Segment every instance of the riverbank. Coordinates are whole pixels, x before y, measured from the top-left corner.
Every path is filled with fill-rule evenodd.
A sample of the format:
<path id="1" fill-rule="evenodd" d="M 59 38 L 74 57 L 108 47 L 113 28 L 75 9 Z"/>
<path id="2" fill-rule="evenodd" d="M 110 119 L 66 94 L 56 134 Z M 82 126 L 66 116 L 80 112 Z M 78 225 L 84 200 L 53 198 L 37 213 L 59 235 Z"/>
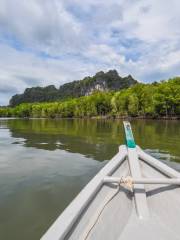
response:
<path id="1" fill-rule="evenodd" d="M 105 118 L 126 118 L 128 117 L 148 119 L 179 119 L 180 113 L 180 78 L 175 78 L 163 82 L 151 84 L 137 84 L 130 88 L 116 92 L 96 92 L 91 95 L 77 98 L 68 99 L 61 101 L 54 102 L 28 103 L 23 103 L 14 107 L 4 107 L 0 108 L 0 117 L 15 117 L 60 118 Z"/>
<path id="2" fill-rule="evenodd" d="M 149 120 L 147 119 L 154 120 L 180 120 L 180 116 L 164 116 L 160 117 L 162 116 L 155 117 L 139 116 L 132 116 L 134 117 L 130 116 L 98 116 L 94 117 L 91 117 L 91 119 L 120 119 L 124 120 L 128 119 L 127 120 L 136 119 L 140 119 Z"/>
<path id="3" fill-rule="evenodd" d="M 0 119 L 6 120 L 11 119 L 85 119 L 108 120 L 118 119 L 123 120 L 132 120 L 136 119 L 143 120 L 180 120 L 180 116 L 160 116 L 156 117 L 138 116 L 113 116 L 105 115 L 107 116 L 102 116 L 80 117 L 47 117 L 0 117 Z"/>

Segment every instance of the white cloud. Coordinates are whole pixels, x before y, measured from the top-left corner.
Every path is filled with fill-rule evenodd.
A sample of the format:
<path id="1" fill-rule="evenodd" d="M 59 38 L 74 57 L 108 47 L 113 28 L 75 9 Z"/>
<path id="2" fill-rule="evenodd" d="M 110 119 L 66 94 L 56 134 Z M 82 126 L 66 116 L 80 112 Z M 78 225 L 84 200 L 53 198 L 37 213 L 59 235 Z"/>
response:
<path id="1" fill-rule="evenodd" d="M 117 65 L 124 64 L 125 62 L 125 57 L 120 55 L 112 48 L 104 44 L 93 44 L 95 45 L 90 45 L 90 46 L 84 54 L 87 57 L 89 57 L 93 59 L 97 60 L 101 62 L 103 62 L 109 65 L 111 64 L 113 65 Z"/>
<path id="2" fill-rule="evenodd" d="M 11 37 L 15 38 L 28 47 L 39 51 L 43 51 L 47 53 L 54 54 L 61 54 L 65 51 L 72 51 L 76 48 L 81 46 L 81 42 L 79 36 L 81 33 L 81 23 L 75 20 L 71 14 L 66 11 L 60 1 L 36 0 L 27 1 L 1 0 L 0 3 L 0 9 L 3 9 L 0 14 L 1 34 L 5 32 Z"/>
<path id="3" fill-rule="evenodd" d="M 117 69 L 121 75 L 131 74 L 137 79 L 144 81 L 149 81 L 158 80 L 180 74 L 180 16 L 179 12 L 180 6 L 180 2 L 177 0 L 166 1 L 160 0 L 111 0 L 107 1 L 101 0 L 88 0 L 84 1 L 80 0 L 33 0 L 29 1 L 11 0 L 0 0 L 0 104 L 7 103 L 9 97 L 17 92 L 22 92 L 24 88 L 39 85 L 44 86 L 50 84 L 54 84 L 58 86 L 68 81 L 81 78 L 87 75 L 91 75 L 100 70 Z"/>
<path id="4" fill-rule="evenodd" d="M 44 86 L 52 84 L 56 85 L 57 88 L 62 84 L 69 81 L 82 79 L 83 77 L 101 70 L 103 66 L 100 64 L 95 66 L 89 62 L 85 62 L 82 60 L 77 61 L 75 57 L 68 58 L 61 61 L 54 59 L 49 58 L 45 59 L 37 56 L 32 53 L 20 52 L 6 45 L 0 45 L 0 52 L 1 56 L 0 61 L 0 104 L 7 104 L 10 97 L 14 94 L 23 92 L 25 88 L 35 86 Z M 5 89 L 7 90 L 5 95 Z"/>

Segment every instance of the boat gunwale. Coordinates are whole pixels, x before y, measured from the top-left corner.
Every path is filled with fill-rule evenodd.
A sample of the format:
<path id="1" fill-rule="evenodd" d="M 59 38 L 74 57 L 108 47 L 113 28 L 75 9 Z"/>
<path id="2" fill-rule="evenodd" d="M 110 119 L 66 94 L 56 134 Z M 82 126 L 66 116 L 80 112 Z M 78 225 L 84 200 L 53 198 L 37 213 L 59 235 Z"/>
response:
<path id="1" fill-rule="evenodd" d="M 62 213 L 50 227 L 47 231 L 42 237 L 41 240 L 63 240 L 74 225 L 79 217 L 80 217 L 85 209 L 92 200 L 104 183 L 104 178 L 109 176 L 124 162 L 128 155 L 128 148 L 124 145 L 119 146 L 119 152 L 109 161 L 81 191 Z M 136 149 L 139 160 L 144 162 L 163 174 L 167 177 L 180 179 L 180 173 L 158 160 L 150 155 L 146 153 L 138 146 L 136 146 Z"/>
<path id="2" fill-rule="evenodd" d="M 120 147 L 119 145 L 119 151 L 95 176 L 81 191 L 75 198 L 49 228 L 46 233 L 42 236 L 41 240 L 61 240 L 65 238 L 65 237 L 72 228 L 78 218 L 79 217 L 90 202 L 104 183 L 103 179 L 105 178 L 103 177 L 109 176 L 123 163 L 127 156 L 127 148 L 125 145 L 121 145 Z"/>

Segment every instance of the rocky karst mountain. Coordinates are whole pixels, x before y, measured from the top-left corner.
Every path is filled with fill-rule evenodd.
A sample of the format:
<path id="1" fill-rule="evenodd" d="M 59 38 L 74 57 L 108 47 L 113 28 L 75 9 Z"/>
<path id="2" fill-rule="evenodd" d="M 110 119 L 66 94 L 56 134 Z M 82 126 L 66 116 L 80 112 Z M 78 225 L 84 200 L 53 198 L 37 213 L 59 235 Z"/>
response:
<path id="1" fill-rule="evenodd" d="M 106 73 L 102 71 L 98 72 L 95 76 L 91 77 L 86 77 L 82 80 L 70 82 L 60 86 L 58 90 L 54 85 L 52 85 L 45 87 L 34 87 L 25 89 L 24 94 L 17 94 L 12 97 L 10 101 L 10 106 L 15 106 L 21 103 L 42 102 L 47 102 L 76 97 L 84 96 L 92 94 L 95 91 L 116 91 L 122 89 L 127 88 L 137 83 L 137 82 L 130 74 L 126 77 L 119 77 L 117 70 L 111 70 Z"/>

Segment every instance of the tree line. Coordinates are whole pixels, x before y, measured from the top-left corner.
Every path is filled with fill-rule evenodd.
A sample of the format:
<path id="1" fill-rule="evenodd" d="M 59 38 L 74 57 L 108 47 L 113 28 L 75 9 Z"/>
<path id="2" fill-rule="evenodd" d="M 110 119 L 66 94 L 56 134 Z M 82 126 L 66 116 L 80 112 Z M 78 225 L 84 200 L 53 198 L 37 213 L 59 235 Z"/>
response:
<path id="1" fill-rule="evenodd" d="M 55 118 L 90 117 L 102 116 L 117 117 L 123 117 L 127 116 L 136 117 L 150 117 L 154 118 L 163 117 L 180 116 L 180 76 L 175 78 L 157 83 L 147 84 L 139 83 L 127 89 L 115 92 L 116 91 L 106 92 L 94 92 L 91 96 L 86 96 L 48 103 L 49 102 L 39 103 L 24 103 L 14 107 L 0 107 L 0 117 L 14 117 Z"/>
<path id="2" fill-rule="evenodd" d="M 24 93 L 14 95 L 10 100 L 10 106 L 14 107 L 22 103 L 47 102 L 53 102 L 63 100 L 71 97 L 76 98 L 89 95 L 95 90 L 101 88 L 101 90 L 112 91 L 119 91 L 120 89 L 124 89 L 138 83 L 130 74 L 126 77 L 120 77 L 116 70 L 110 70 L 106 73 L 102 71 L 97 73 L 91 77 L 85 77 L 84 79 L 63 84 L 57 89 L 54 85 L 50 85 L 45 87 L 34 87 L 25 89 Z"/>

